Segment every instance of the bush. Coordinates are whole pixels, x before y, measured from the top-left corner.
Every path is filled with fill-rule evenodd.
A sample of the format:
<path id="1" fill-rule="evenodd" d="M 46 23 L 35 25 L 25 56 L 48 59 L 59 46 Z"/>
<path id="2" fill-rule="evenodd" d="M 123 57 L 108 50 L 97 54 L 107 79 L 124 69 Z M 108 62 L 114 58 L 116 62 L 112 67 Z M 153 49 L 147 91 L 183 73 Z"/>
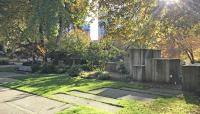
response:
<path id="1" fill-rule="evenodd" d="M 81 65 L 81 69 L 84 71 L 91 71 L 92 69 L 89 65 L 85 64 L 83 65 Z"/>
<path id="2" fill-rule="evenodd" d="M 27 61 L 29 62 L 23 62 L 23 64 L 21 65 L 26 66 L 30 66 L 37 65 L 41 65 L 41 62 L 37 61 L 38 62 Z"/>
<path id="3" fill-rule="evenodd" d="M 67 68 L 58 66 L 56 66 L 55 69 L 55 73 L 61 74 L 66 72 L 67 70 Z"/>
<path id="4" fill-rule="evenodd" d="M 128 74 L 128 71 L 127 71 L 124 63 L 122 62 L 120 62 L 117 67 L 117 71 L 120 73 L 124 74 Z"/>
<path id="5" fill-rule="evenodd" d="M 111 77 L 109 72 L 104 71 L 100 71 L 96 73 L 97 79 L 102 80 L 109 80 Z"/>
<path id="6" fill-rule="evenodd" d="M 41 65 L 37 64 L 34 64 L 31 66 L 32 70 L 33 73 L 38 72 L 42 69 Z"/>
<path id="7" fill-rule="evenodd" d="M 9 65 L 9 60 L 6 58 L 1 58 L 0 61 L 0 65 Z"/>
<path id="8" fill-rule="evenodd" d="M 45 65 L 44 65 L 41 71 L 41 73 L 55 73 L 55 71 L 56 73 L 55 66 L 51 64 L 47 64 Z"/>
<path id="9" fill-rule="evenodd" d="M 61 74 L 66 72 L 66 68 L 64 67 L 54 66 L 56 65 L 51 64 L 47 64 L 43 66 L 42 66 L 38 64 L 33 64 L 32 67 L 32 72 L 48 73 L 52 73 Z"/>
<path id="10" fill-rule="evenodd" d="M 69 75 L 70 76 L 74 77 L 79 76 L 79 75 L 82 71 L 81 67 L 78 65 L 74 66 L 73 66 L 68 69 L 67 72 Z"/>
<path id="11" fill-rule="evenodd" d="M 0 60 L 0 65 L 9 65 L 9 62 L 6 60 Z"/>

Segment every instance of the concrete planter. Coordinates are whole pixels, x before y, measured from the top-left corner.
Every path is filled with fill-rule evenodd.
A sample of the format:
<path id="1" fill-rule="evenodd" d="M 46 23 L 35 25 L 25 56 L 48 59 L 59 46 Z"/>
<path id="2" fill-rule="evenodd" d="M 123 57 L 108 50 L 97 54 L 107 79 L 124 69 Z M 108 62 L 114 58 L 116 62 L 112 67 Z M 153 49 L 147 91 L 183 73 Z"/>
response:
<path id="1" fill-rule="evenodd" d="M 182 67 L 183 79 L 183 90 L 188 91 L 195 92 L 200 91 L 200 64 L 196 64 L 198 65 L 187 65 Z"/>

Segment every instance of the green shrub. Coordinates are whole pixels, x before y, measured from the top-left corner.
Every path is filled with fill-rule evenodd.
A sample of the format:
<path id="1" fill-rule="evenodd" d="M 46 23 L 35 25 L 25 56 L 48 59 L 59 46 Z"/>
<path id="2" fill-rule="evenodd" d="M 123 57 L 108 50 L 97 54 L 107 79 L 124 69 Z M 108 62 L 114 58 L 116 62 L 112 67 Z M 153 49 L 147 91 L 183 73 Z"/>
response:
<path id="1" fill-rule="evenodd" d="M 7 58 L 0 58 L 0 65 L 9 65 L 9 59 Z"/>
<path id="2" fill-rule="evenodd" d="M 0 60 L 0 65 L 9 65 L 9 62 L 6 60 Z"/>
<path id="3" fill-rule="evenodd" d="M 127 71 L 124 63 L 123 62 L 119 62 L 121 63 L 118 63 L 117 71 L 120 73 L 124 74 L 128 74 L 128 71 Z"/>
<path id="4" fill-rule="evenodd" d="M 47 64 L 42 66 L 38 64 L 33 64 L 32 67 L 32 72 L 34 72 L 47 73 L 47 74 L 50 73 L 61 74 L 66 72 L 68 70 L 64 67 L 62 67 L 51 64 Z"/>
<path id="5" fill-rule="evenodd" d="M 96 73 L 96 75 L 97 79 L 102 80 L 109 80 L 111 77 L 109 72 L 104 71 L 100 71 Z"/>
<path id="6" fill-rule="evenodd" d="M 55 69 L 55 73 L 59 74 L 63 74 L 63 73 L 67 72 L 67 68 L 58 66 L 56 66 Z"/>
<path id="7" fill-rule="evenodd" d="M 30 61 L 26 62 L 23 62 L 22 65 L 25 66 L 32 66 L 34 64 Z"/>
<path id="8" fill-rule="evenodd" d="M 42 69 L 41 65 L 37 64 L 34 64 L 31 66 L 32 70 L 33 73 L 38 72 Z"/>
<path id="9" fill-rule="evenodd" d="M 55 66 L 51 64 L 47 64 L 43 66 L 41 72 L 42 73 L 55 73 L 56 72 L 55 67 Z"/>
<path id="10" fill-rule="evenodd" d="M 37 61 L 38 62 L 27 61 L 29 62 L 23 62 L 23 64 L 21 65 L 26 66 L 30 66 L 37 65 L 41 65 L 41 62 Z"/>
<path id="11" fill-rule="evenodd" d="M 85 64 L 83 65 L 81 65 L 81 69 L 84 71 L 91 71 L 92 69 L 89 65 Z"/>
<path id="12" fill-rule="evenodd" d="M 81 67 L 78 65 L 74 65 L 76 66 L 71 66 L 67 71 L 68 74 L 73 77 L 79 76 L 79 75 L 82 71 Z"/>

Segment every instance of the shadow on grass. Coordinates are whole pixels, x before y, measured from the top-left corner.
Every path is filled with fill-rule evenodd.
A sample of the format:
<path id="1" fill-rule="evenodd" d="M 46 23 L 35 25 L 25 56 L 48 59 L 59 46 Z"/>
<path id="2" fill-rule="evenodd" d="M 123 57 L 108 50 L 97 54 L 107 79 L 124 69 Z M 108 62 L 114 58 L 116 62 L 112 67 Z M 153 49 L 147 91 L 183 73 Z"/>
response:
<path id="1" fill-rule="evenodd" d="M 110 88 L 119 88 L 124 87 L 142 89 L 146 88 L 146 86 L 137 83 L 129 84 L 125 82 L 113 81 L 104 81 L 93 79 L 85 79 L 77 77 L 72 78 L 64 75 L 45 75 L 41 74 L 43 75 L 37 75 L 17 78 L 19 81 L 11 83 L 5 84 L 3 86 L 27 92 L 38 95 L 46 96 L 50 96 L 53 94 L 60 93 L 64 93 L 68 91 L 75 90 L 79 90 L 85 92 L 92 90 L 109 87 Z M 141 104 L 137 102 L 133 103 L 133 101 L 128 101 L 122 106 L 125 106 L 123 114 L 127 114 L 127 111 L 131 113 L 138 110 L 142 109 L 143 111 L 141 112 L 147 112 L 147 114 L 149 114 L 149 110 L 150 111 L 161 113 L 165 113 L 170 112 L 175 113 L 179 113 L 178 111 L 189 113 L 188 111 L 193 110 L 190 112 L 199 112 L 200 107 L 199 102 L 197 102 L 197 98 L 192 96 L 192 95 L 184 93 L 184 96 L 180 98 L 174 98 L 176 97 L 168 98 L 160 98 L 156 100 L 149 104 Z"/>
<path id="2" fill-rule="evenodd" d="M 88 91 L 94 89 L 106 87 L 111 87 L 116 88 L 123 87 L 142 88 L 144 87 L 140 84 L 141 85 L 135 84 L 130 84 L 132 85 L 123 82 L 111 81 L 104 81 L 93 79 L 85 79 L 77 77 L 74 77 L 74 78 L 63 75 L 55 75 L 51 74 L 53 75 L 38 75 L 23 77 L 19 77 L 16 79 L 21 80 L 16 82 L 6 84 L 2 85 L 11 88 L 29 92 L 39 95 L 48 94 L 54 94 L 60 92 L 65 92 L 69 91 L 74 90 Z"/>
<path id="3" fill-rule="evenodd" d="M 190 104 L 195 104 L 200 106 L 200 96 L 198 96 L 193 93 L 183 92 L 184 97 L 186 102 Z M 199 110 L 200 112 L 200 109 Z"/>

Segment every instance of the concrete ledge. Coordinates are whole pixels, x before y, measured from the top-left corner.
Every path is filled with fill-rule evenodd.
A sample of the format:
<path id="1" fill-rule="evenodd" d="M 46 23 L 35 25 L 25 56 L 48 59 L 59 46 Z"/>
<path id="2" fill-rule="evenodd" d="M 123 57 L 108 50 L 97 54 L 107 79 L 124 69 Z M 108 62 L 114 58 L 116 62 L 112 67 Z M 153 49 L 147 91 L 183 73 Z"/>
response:
<path id="1" fill-rule="evenodd" d="M 31 66 L 19 66 L 18 69 L 18 71 L 31 72 L 32 72 L 32 70 Z"/>

